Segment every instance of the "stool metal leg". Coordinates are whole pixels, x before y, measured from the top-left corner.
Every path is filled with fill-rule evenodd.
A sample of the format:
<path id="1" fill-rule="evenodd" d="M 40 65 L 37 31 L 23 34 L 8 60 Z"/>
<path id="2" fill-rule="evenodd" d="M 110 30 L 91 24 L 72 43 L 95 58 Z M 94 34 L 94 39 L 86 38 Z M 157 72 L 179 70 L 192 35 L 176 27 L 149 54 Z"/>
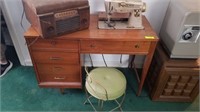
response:
<path id="1" fill-rule="evenodd" d="M 91 105 L 95 112 L 96 111 L 97 111 L 94 106 L 90 100 L 90 98 L 93 96 L 89 96 L 84 103 L 85 105 L 87 101 L 88 101 L 90 105 Z"/>
<path id="2" fill-rule="evenodd" d="M 124 101 L 126 93 L 125 94 L 124 92 L 123 97 L 120 103 L 119 103 L 116 98 L 115 102 L 119 105 L 110 111 L 111 112 L 119 108 L 121 112 L 124 111 L 122 109 L 122 105 Z"/>
<path id="3" fill-rule="evenodd" d="M 101 112 L 103 109 L 103 105 L 104 101 L 102 99 L 101 102 L 100 108 Z"/>
<path id="4" fill-rule="evenodd" d="M 91 105 L 95 112 L 97 111 L 90 100 L 91 97 L 94 97 L 91 95 L 89 95 L 88 91 L 86 89 L 85 87 L 86 97 L 86 101 L 84 103 L 85 105 L 88 101 L 90 105 Z"/>
<path id="5" fill-rule="evenodd" d="M 110 112 L 111 112 L 119 108 L 121 112 L 124 111 L 122 109 L 122 105 L 125 99 L 126 93 L 125 94 L 124 92 L 123 97 L 120 103 L 119 103 L 116 98 L 115 102 L 116 102 L 118 106 L 111 110 Z M 87 102 L 88 101 L 90 105 L 91 105 L 94 110 L 94 111 L 98 111 L 96 109 L 90 100 L 91 97 L 94 97 L 90 95 L 89 94 L 85 88 L 86 95 L 86 99 L 87 98 L 85 102 L 83 103 L 86 104 Z M 100 109 L 100 111 L 103 111 L 103 105 L 104 101 L 99 99 L 98 102 L 98 106 Z"/>
<path id="6" fill-rule="evenodd" d="M 126 93 L 124 93 L 122 100 L 120 104 L 121 105 L 122 105 L 125 99 Z"/>
<path id="7" fill-rule="evenodd" d="M 85 104 L 86 104 L 89 98 L 88 92 L 87 91 L 85 87 L 86 99 L 84 103 Z"/>
<path id="8" fill-rule="evenodd" d="M 101 100 L 99 98 L 98 102 L 98 106 L 99 108 L 101 104 Z"/>

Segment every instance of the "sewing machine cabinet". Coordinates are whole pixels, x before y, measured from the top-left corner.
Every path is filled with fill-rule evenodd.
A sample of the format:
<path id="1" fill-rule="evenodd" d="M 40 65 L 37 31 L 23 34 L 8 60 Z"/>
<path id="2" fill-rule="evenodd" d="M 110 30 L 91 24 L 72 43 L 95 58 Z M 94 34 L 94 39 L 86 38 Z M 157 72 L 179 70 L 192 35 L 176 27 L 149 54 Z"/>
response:
<path id="1" fill-rule="evenodd" d="M 141 81 L 138 85 L 138 90 L 137 95 L 140 95 L 147 73 L 147 71 L 151 62 L 155 48 L 159 39 L 158 38 L 155 32 L 154 32 L 146 18 L 144 17 L 143 21 L 145 28 L 144 30 L 102 30 L 97 28 L 98 19 L 98 15 L 90 15 L 90 25 L 89 29 L 84 30 L 49 39 L 45 39 L 41 38 L 39 34 L 35 31 L 33 27 L 30 27 L 27 32 L 25 32 L 24 36 L 26 40 L 30 54 L 36 74 L 37 79 L 39 87 L 60 88 L 82 88 L 82 77 L 81 68 L 83 60 L 81 58 L 81 54 L 119 54 L 142 55 L 146 55 L 145 59 L 143 69 L 141 76 Z M 146 36 L 151 36 L 151 39 L 144 37 Z"/>

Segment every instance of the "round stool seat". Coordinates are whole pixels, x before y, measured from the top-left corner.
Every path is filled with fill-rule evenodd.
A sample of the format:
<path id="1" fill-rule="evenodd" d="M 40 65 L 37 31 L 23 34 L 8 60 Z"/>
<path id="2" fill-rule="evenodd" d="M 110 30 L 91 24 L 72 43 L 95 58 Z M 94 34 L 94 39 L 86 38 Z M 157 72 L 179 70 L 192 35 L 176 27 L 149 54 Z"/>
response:
<path id="1" fill-rule="evenodd" d="M 87 90 L 90 94 L 98 99 L 105 100 L 113 100 L 118 98 L 124 94 L 126 89 L 126 79 L 123 73 L 120 71 L 114 68 L 110 68 L 107 67 L 103 68 L 98 68 L 94 69 L 91 71 L 86 79 L 86 83 L 85 85 Z"/>

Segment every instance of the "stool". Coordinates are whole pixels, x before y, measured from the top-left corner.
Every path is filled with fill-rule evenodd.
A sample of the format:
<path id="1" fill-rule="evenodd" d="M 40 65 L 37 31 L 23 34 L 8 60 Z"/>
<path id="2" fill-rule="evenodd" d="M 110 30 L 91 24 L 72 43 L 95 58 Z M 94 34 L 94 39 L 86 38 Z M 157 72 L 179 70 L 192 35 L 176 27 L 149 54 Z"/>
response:
<path id="1" fill-rule="evenodd" d="M 111 111 L 115 110 L 119 108 L 122 112 L 122 108 L 121 107 L 125 97 L 126 85 L 126 79 L 123 73 L 115 68 L 104 67 L 102 68 L 97 68 L 93 69 L 90 73 L 85 66 L 85 70 L 87 75 L 85 85 L 85 87 L 87 98 L 84 104 L 88 101 L 91 105 L 95 111 L 97 111 L 96 109 L 90 100 L 91 97 L 93 97 L 99 100 L 99 105 L 102 110 L 103 106 L 103 102 L 106 101 L 114 100 L 117 104 L 118 106 L 115 108 L 111 110 Z M 123 97 L 120 103 L 116 100 L 121 97 L 122 95 Z M 87 94 L 89 93 L 90 95 Z"/>

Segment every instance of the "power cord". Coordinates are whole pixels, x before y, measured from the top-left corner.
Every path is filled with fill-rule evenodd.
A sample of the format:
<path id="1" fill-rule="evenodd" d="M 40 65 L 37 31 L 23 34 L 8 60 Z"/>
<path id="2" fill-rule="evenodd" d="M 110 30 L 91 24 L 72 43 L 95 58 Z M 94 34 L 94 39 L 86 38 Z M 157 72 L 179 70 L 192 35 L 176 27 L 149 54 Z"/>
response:
<path id="1" fill-rule="evenodd" d="M 94 68 L 93 62 L 90 54 L 89 53 L 89 57 L 91 62 L 92 68 Z"/>
<path id="2" fill-rule="evenodd" d="M 102 56 L 105 66 L 108 67 L 104 56 L 102 53 Z"/>

